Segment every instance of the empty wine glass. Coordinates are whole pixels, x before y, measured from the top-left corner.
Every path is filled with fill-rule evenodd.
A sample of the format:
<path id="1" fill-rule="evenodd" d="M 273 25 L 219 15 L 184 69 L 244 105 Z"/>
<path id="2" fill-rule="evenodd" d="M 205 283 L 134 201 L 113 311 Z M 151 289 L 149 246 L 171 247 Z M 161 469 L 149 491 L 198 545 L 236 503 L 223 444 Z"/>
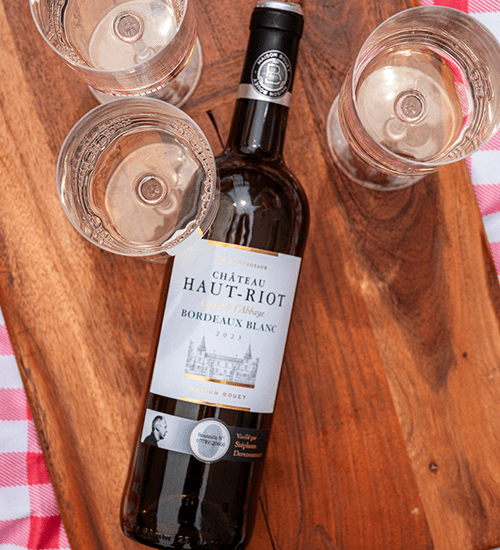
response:
<path id="1" fill-rule="evenodd" d="M 156 99 L 125 98 L 99 105 L 78 121 L 65 140 L 58 159 L 57 172 L 58 191 L 63 208 L 74 227 L 89 241 L 107 251 L 122 255 L 142 257 L 156 261 L 166 261 L 166 254 L 175 255 L 200 239 L 210 226 L 217 211 L 219 197 L 215 163 L 209 143 L 201 130 L 192 119 L 179 109 Z"/>
<path id="2" fill-rule="evenodd" d="M 147 96 L 165 100 L 174 105 L 181 107 L 192 94 L 199 80 L 202 64 L 201 48 L 197 39 L 196 20 L 192 0 L 30 0 L 31 11 L 38 30 L 51 47 L 78 75 L 90 88 L 96 98 L 101 102 L 112 100 L 114 96 Z"/>
<path id="3" fill-rule="evenodd" d="M 367 39 L 331 107 L 327 122 L 327 138 L 333 159 L 342 172 L 358 184 L 372 189 L 390 190 L 408 187 L 443 165 L 463 159 L 481 147 L 497 130 L 500 124 L 500 46 L 492 34 L 475 19 L 458 10 L 442 7 L 419 7 L 402 11 L 382 23 Z"/>

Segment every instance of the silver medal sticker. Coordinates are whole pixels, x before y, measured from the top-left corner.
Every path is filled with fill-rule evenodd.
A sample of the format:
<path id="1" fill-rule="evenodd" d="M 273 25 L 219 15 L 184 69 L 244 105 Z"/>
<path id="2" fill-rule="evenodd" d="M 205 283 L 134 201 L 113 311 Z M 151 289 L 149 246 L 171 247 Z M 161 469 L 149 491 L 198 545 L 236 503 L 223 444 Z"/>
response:
<path id="1" fill-rule="evenodd" d="M 230 447 L 231 438 L 228 430 L 223 423 L 211 419 L 200 422 L 193 430 L 190 437 L 190 444 L 193 454 L 200 460 L 207 463 L 219 460 L 227 453 Z"/>

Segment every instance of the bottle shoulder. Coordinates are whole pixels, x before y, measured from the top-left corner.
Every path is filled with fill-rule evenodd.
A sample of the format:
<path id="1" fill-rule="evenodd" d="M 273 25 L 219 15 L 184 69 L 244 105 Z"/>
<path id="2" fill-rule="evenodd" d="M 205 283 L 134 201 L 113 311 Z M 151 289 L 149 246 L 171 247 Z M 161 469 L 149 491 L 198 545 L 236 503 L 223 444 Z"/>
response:
<path id="1" fill-rule="evenodd" d="M 285 163 L 282 156 L 275 158 L 268 159 L 255 157 L 251 155 L 243 155 L 237 152 L 229 150 L 223 153 L 215 159 L 219 178 L 221 184 L 222 190 L 229 185 L 234 184 L 246 185 L 250 187 L 255 186 L 260 187 L 264 185 L 269 185 L 296 194 L 298 198 L 306 208 L 308 204 L 307 197 L 301 183 Z"/>
<path id="2" fill-rule="evenodd" d="M 302 256 L 308 229 L 309 210 L 306 196 L 298 180 L 287 167 L 283 160 L 255 158 L 250 155 L 243 155 L 233 150 L 226 150 L 216 161 L 220 185 L 220 208 L 210 232 L 212 239 L 239 245 Z"/>

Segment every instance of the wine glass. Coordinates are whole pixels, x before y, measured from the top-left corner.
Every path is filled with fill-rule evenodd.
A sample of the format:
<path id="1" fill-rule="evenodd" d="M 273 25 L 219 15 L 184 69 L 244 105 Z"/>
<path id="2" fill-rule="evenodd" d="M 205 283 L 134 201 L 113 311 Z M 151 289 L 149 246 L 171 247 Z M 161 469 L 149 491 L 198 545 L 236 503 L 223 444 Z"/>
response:
<path id="1" fill-rule="evenodd" d="M 167 255 L 176 255 L 200 239 L 210 226 L 217 212 L 219 196 L 215 162 L 209 143 L 201 130 L 192 119 L 179 109 L 163 101 L 147 98 L 124 98 L 99 105 L 80 119 L 70 132 L 61 149 L 57 167 L 57 182 L 59 195 L 64 211 L 73 225 L 86 239 L 103 249 L 121 255 L 141 257 L 155 261 L 166 261 Z"/>
<path id="2" fill-rule="evenodd" d="M 478 21 L 462 12 L 451 8 L 433 6 L 412 8 L 398 13 L 381 24 L 366 40 L 331 107 L 327 122 L 327 139 L 332 156 L 339 169 L 352 180 L 365 187 L 380 190 L 392 190 L 408 187 L 443 165 L 463 159 L 478 149 L 495 134 L 500 124 L 500 46 L 492 34 Z"/>
<path id="3" fill-rule="evenodd" d="M 90 88 L 96 98 L 101 102 L 112 100 L 114 96 L 147 96 L 165 100 L 179 107 L 187 101 L 195 89 L 201 73 L 202 57 L 200 45 L 197 39 L 196 20 L 192 0 L 30 0 L 31 11 L 38 30 L 51 47 L 78 75 Z"/>

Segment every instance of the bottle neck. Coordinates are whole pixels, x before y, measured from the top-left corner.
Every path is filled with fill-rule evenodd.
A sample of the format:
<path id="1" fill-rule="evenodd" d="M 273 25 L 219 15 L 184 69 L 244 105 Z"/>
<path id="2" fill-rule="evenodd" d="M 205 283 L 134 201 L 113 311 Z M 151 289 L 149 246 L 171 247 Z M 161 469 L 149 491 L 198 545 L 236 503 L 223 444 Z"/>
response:
<path id="1" fill-rule="evenodd" d="M 300 7 L 291 3 L 274 1 L 258 2 L 253 12 L 250 27 L 250 35 L 228 141 L 226 151 L 234 151 L 240 154 L 263 159 L 278 159 L 282 156 L 288 112 L 290 102 L 299 43 L 303 25 L 303 19 Z"/>
<path id="2" fill-rule="evenodd" d="M 288 107 L 270 102 L 244 98 L 238 98 L 236 103 L 228 140 L 225 151 L 234 151 L 241 155 L 247 155 L 270 160 L 278 159 L 282 157 L 288 113 Z"/>

